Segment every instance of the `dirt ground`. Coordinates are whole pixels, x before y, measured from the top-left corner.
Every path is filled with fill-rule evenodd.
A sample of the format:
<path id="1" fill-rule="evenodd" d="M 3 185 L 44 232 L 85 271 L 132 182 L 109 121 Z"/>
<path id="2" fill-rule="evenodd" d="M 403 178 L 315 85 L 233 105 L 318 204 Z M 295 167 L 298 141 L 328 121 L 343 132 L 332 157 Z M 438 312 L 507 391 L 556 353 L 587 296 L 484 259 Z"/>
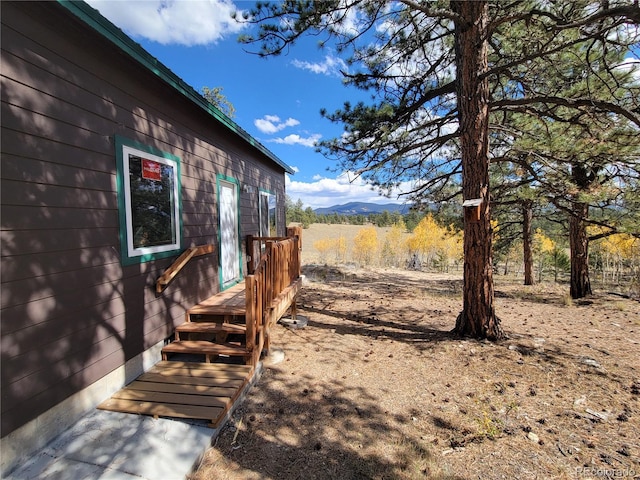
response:
<path id="1" fill-rule="evenodd" d="M 462 306 L 462 280 L 460 276 L 382 269 L 363 270 L 306 266 L 306 281 L 299 300 L 299 314 L 309 321 L 305 328 L 291 329 L 278 324 L 273 331 L 273 345 L 285 351 L 285 361 L 264 367 L 262 376 L 203 459 L 192 479 L 553 479 L 640 478 L 640 302 L 601 291 L 583 302 L 567 300 L 567 287 L 550 284 L 527 287 L 496 276 L 496 310 L 509 339 L 496 343 L 456 338 L 449 333 Z"/>

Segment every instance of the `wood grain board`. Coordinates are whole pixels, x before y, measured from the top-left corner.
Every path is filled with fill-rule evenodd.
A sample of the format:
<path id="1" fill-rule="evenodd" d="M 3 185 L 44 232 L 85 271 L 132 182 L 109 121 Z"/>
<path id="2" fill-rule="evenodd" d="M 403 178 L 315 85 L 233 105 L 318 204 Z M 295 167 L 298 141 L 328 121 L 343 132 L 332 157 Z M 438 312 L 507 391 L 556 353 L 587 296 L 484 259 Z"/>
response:
<path id="1" fill-rule="evenodd" d="M 167 361 L 162 361 L 98 406 L 99 409 L 113 411 L 146 415 L 209 420 L 215 429 L 237 399 L 253 373 L 252 365 L 236 365 Z"/>
<path id="2" fill-rule="evenodd" d="M 201 302 L 187 311 L 187 315 L 238 315 L 242 316 L 246 314 L 245 283 L 241 282 L 230 288 L 222 292 L 216 294 Z"/>

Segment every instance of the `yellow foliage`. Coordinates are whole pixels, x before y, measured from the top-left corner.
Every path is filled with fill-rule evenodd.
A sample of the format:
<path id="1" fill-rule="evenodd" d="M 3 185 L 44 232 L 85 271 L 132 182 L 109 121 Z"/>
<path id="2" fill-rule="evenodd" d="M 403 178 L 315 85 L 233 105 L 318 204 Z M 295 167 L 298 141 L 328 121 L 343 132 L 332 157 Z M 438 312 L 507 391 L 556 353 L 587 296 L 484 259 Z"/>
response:
<path id="1" fill-rule="evenodd" d="M 381 252 L 381 259 L 384 265 L 389 266 L 398 266 L 401 260 L 403 247 L 403 239 L 405 235 L 406 229 L 405 223 L 401 220 L 392 226 L 385 236 L 384 245 Z"/>
<path id="2" fill-rule="evenodd" d="M 536 252 L 541 253 L 550 253 L 554 251 L 556 247 L 556 243 L 550 238 L 546 236 L 542 230 L 538 228 L 534 234 L 533 239 L 533 247 Z"/>
<path id="3" fill-rule="evenodd" d="M 639 255 L 640 253 L 640 240 L 628 234 L 615 234 L 601 239 L 599 243 L 603 251 L 610 254 L 625 260 L 629 260 Z"/>
<path id="4" fill-rule="evenodd" d="M 399 223 L 394 224 L 386 235 L 385 238 L 393 248 L 395 253 L 399 253 L 400 246 L 402 245 L 402 240 L 404 236 L 406 231 L 406 227 L 402 221 Z"/>
<path id="5" fill-rule="evenodd" d="M 429 214 L 423 218 L 414 229 L 413 234 L 407 241 L 407 247 L 413 252 L 428 256 L 434 254 L 437 250 L 441 243 L 444 232 L 444 229 L 437 224 L 431 214 Z"/>
<path id="6" fill-rule="evenodd" d="M 338 238 L 331 238 L 321 239 L 313 243 L 314 248 L 320 253 L 326 263 L 328 255 L 332 254 L 336 262 L 339 263 L 344 261 L 346 255 L 347 247 L 346 239 L 342 236 Z"/>
<path id="7" fill-rule="evenodd" d="M 358 262 L 366 265 L 371 264 L 378 249 L 378 242 L 377 231 L 375 227 L 371 226 L 369 227 L 365 227 L 359 230 L 354 239 L 354 256 Z"/>
<path id="8" fill-rule="evenodd" d="M 332 239 L 326 238 L 328 239 L 322 239 L 318 240 L 313 243 L 314 248 L 319 251 L 322 255 L 324 255 L 331 249 L 332 243 Z"/>
<path id="9" fill-rule="evenodd" d="M 437 258 L 441 268 L 446 269 L 450 261 L 462 259 L 463 255 L 463 236 L 462 232 L 456 232 L 453 226 L 446 228 L 439 225 L 435 220 L 431 214 L 423 218 L 415 228 L 412 235 L 407 240 L 407 247 L 410 252 L 420 255 L 422 259 L 426 261 L 428 266 L 431 266 Z"/>
<path id="10" fill-rule="evenodd" d="M 463 247 L 464 243 L 463 232 L 461 231 L 456 231 L 452 224 L 450 225 L 445 235 L 444 240 L 444 252 L 448 260 L 461 260 L 464 258 L 464 254 Z"/>
<path id="11" fill-rule="evenodd" d="M 498 233 L 500 229 L 500 227 L 497 219 L 493 219 L 489 221 L 491 222 L 490 223 L 493 234 L 493 241 L 497 241 L 500 237 Z"/>

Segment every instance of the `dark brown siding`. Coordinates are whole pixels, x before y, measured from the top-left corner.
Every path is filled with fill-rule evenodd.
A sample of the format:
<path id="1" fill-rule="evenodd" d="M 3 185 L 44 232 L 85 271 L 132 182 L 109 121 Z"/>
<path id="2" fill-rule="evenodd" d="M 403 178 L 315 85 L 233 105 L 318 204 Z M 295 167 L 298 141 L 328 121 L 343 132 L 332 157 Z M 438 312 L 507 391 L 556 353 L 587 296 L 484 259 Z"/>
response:
<path id="1" fill-rule="evenodd" d="M 219 289 L 217 255 L 207 255 L 192 262 L 160 297 L 154 293 L 155 280 L 174 259 L 159 260 L 125 267 L 121 266 L 114 140 L 115 133 L 180 157 L 185 247 L 217 242 L 216 174 L 223 174 L 255 187 L 248 193 L 241 192 L 241 235 L 258 232 L 257 188 L 263 188 L 277 193 L 281 208 L 284 203 L 284 171 L 279 167 L 136 62 L 53 3 L 1 2 L 2 92 L 1 246 L 2 264 L 1 317 L 2 437 L 172 334 L 174 326 L 182 321 L 184 310 Z"/>

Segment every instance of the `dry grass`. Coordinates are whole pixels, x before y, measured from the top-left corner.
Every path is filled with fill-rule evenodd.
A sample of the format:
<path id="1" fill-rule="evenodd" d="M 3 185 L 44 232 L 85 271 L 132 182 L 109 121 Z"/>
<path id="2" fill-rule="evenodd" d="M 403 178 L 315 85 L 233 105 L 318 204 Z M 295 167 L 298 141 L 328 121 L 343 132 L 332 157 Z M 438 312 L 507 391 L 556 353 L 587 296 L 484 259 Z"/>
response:
<path id="1" fill-rule="evenodd" d="M 346 269 L 306 266 L 307 281 L 299 298 L 300 313 L 310 320 L 304 329 L 290 330 L 278 325 L 274 330 L 273 344 L 285 349 L 286 361 L 266 367 L 262 377 L 208 453 L 192 479 L 462 479 L 631 478 L 640 475 L 640 303 L 605 294 L 569 304 L 565 299 L 566 288 L 548 284 L 528 288 L 500 278 L 496 279 L 496 307 L 509 339 L 499 343 L 456 338 L 449 334 L 461 306 L 461 277 L 416 272 Z"/>

